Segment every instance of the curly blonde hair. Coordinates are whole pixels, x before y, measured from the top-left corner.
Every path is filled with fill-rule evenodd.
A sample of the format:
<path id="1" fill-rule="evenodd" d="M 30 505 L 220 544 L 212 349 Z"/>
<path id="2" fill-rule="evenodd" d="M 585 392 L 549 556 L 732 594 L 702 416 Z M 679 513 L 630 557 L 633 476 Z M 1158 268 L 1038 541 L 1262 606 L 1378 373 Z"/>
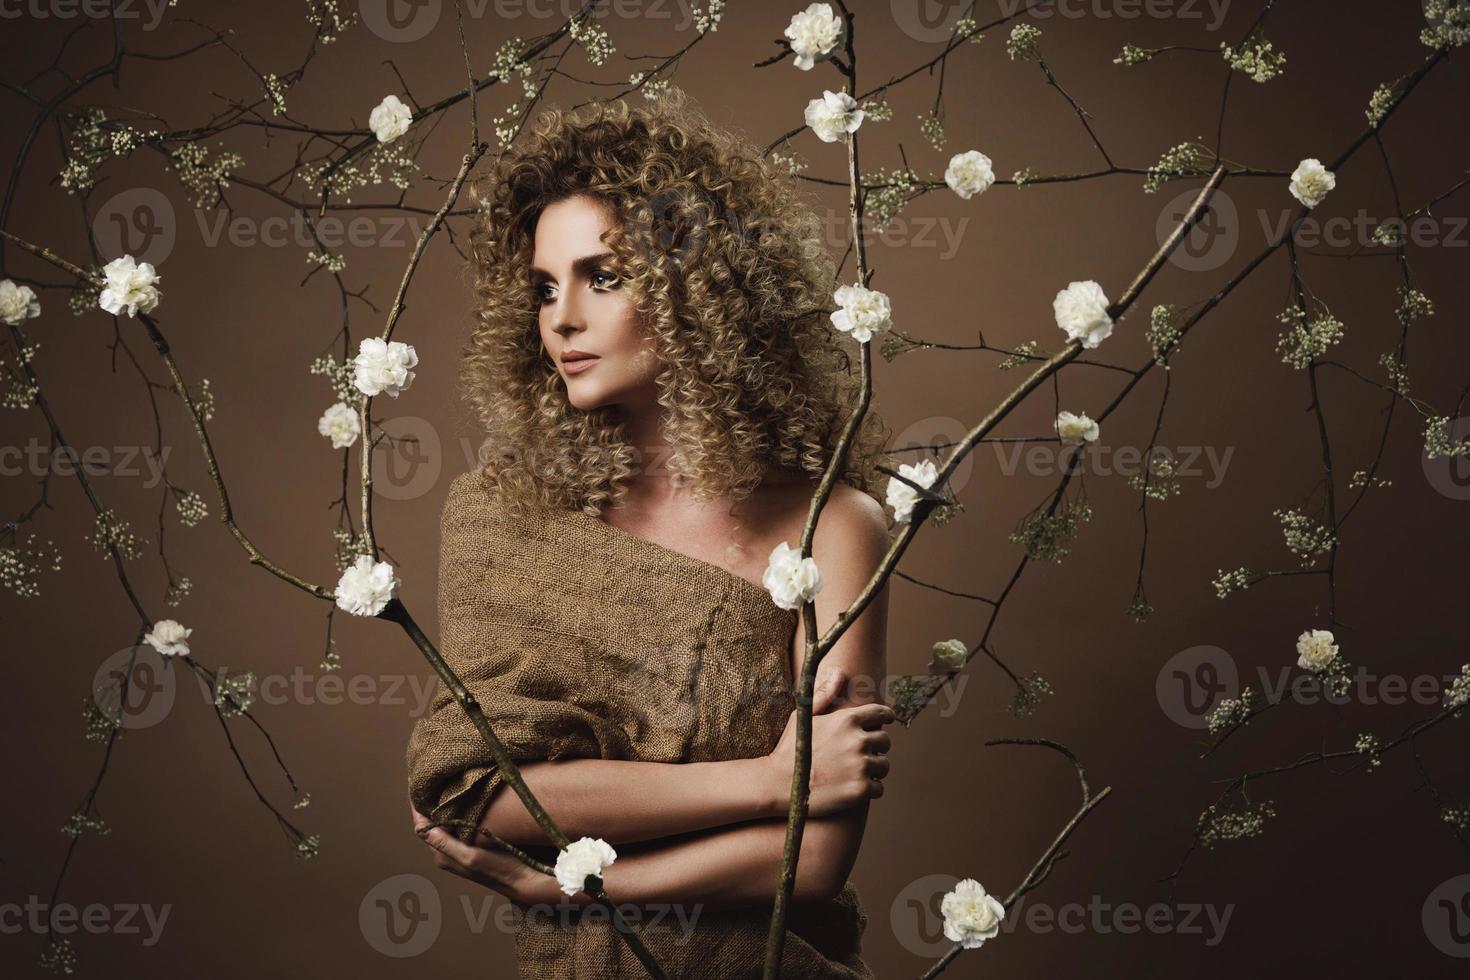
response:
<path id="1" fill-rule="evenodd" d="M 735 133 L 716 127 L 675 87 L 646 106 L 604 101 L 576 110 L 551 109 L 472 186 L 481 214 L 470 238 L 477 324 L 465 347 L 460 372 L 461 393 L 486 434 L 480 449 L 481 475 L 501 504 L 516 515 L 538 507 L 580 508 L 594 515 L 622 500 L 636 462 L 617 405 L 582 411 L 570 405 L 564 383 L 542 348 L 531 278 L 535 228 L 542 208 L 564 199 L 585 195 L 606 209 L 612 228 L 603 236 L 656 351 L 659 367 L 655 381 L 664 434 L 672 447 L 668 467 L 699 499 L 744 498 L 775 466 L 820 476 L 861 393 L 856 341 L 831 327 L 825 302 L 833 294 L 834 272 L 816 212 L 799 201 L 790 181 Z M 886 440 L 880 416 L 869 409 L 850 449 L 840 480 L 878 499 L 876 464 Z"/>

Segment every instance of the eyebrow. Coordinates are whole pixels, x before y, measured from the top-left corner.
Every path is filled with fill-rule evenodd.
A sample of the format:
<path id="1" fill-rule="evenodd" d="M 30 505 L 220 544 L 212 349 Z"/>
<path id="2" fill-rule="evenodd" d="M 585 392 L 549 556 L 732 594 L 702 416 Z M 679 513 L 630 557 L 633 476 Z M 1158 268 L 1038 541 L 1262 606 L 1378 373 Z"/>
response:
<path id="1" fill-rule="evenodd" d="M 585 275 L 589 273 L 596 267 L 615 257 L 613 253 L 606 251 L 577 258 L 572 264 L 573 273 Z M 536 282 L 554 278 L 546 270 L 533 266 L 530 271 L 531 281 Z"/>

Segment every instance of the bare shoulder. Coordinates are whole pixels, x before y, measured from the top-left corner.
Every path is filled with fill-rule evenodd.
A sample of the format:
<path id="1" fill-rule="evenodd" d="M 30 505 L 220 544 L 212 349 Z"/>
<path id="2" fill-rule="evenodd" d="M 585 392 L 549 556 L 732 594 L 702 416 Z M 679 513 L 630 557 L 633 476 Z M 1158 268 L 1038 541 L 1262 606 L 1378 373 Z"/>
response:
<path id="1" fill-rule="evenodd" d="M 871 496 L 847 484 L 837 484 L 821 512 L 813 542 L 813 555 L 829 554 L 845 562 L 850 562 L 869 573 L 875 568 L 891 542 L 886 515 L 881 504 Z"/>

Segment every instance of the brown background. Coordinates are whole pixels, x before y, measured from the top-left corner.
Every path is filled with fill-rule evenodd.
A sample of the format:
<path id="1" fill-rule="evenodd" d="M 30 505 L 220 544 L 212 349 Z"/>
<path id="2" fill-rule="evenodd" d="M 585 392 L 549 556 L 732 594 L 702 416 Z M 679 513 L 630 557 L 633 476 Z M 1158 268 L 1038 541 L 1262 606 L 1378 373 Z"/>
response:
<path id="1" fill-rule="evenodd" d="M 1076 782 L 1064 763 L 1036 750 L 982 747 L 989 737 L 1048 736 L 1072 746 L 1111 796 L 1084 825 L 1032 905 L 1158 903 L 1218 778 L 1401 727 L 1433 706 L 1322 705 L 1270 714 L 1202 763 L 1199 733 L 1170 722 L 1154 693 L 1160 668 L 1180 650 L 1215 644 L 1247 675 L 1292 664 L 1294 636 L 1325 616 L 1320 576 L 1278 580 L 1220 602 L 1208 584 L 1219 567 L 1292 568 L 1270 511 L 1302 502 L 1320 476 L 1305 374 L 1282 365 L 1273 350 L 1290 284 L 1283 252 L 1229 297 L 1177 354 L 1163 445 L 1233 451 L 1223 484 L 1186 477 L 1182 496 L 1149 508 L 1149 623 L 1128 620 L 1141 530 L 1136 494 L 1119 475 L 1091 474 L 1085 484 L 1095 512 L 1066 563 L 1031 566 L 1002 614 L 994 645 L 1018 671 L 1040 670 L 1057 689 L 1031 720 L 1006 714 L 1011 689 L 993 665 L 972 662 L 947 718 L 938 703 L 896 737 L 886 797 L 875 806 L 855 877 L 871 917 L 864 952 L 880 977 L 917 975 L 939 948 L 936 875 L 972 876 L 1002 895 L 1014 887 L 1077 803 Z M 146 948 L 138 935 L 73 935 L 90 975 L 510 975 L 511 937 L 489 922 L 477 934 L 460 905 L 500 897 L 436 870 L 407 820 L 402 753 L 426 667 L 393 626 L 336 617 L 343 676 L 369 695 L 358 704 L 329 689 L 255 709 L 313 803 L 291 817 L 324 840 L 317 860 L 297 862 L 242 778 L 210 709 L 187 680 L 162 723 L 127 734 L 116 747 L 99 800 L 113 833 L 83 839 L 60 898 L 71 903 L 172 905 L 160 943 Z M 1258 788 L 1280 811 L 1263 839 L 1195 855 L 1172 899 L 1232 908 L 1224 943 L 1207 947 L 1205 935 L 1017 930 L 958 960 L 948 975 L 1234 975 L 1250 972 L 1445 977 L 1464 968 L 1427 941 L 1420 908 L 1436 885 L 1470 869 L 1407 756 L 1396 754 L 1376 774 L 1305 771 Z M 178 240 L 163 263 L 161 322 L 189 379 L 210 378 L 218 400 L 210 431 L 244 531 L 275 561 L 318 583 L 334 580 L 330 513 L 342 465 L 314 428 L 331 392 L 305 368 L 330 342 L 338 322 L 337 292 L 322 275 L 297 288 L 308 267 L 303 246 L 205 244 L 189 201 L 153 152 L 106 165 L 90 213 L 121 192 L 154 187 L 170 201 Z M 1194 181 L 1145 196 L 1136 174 L 958 198 L 945 190 L 916 200 L 900 220 L 941 219 L 960 238 L 957 252 L 917 224 L 872 245 L 877 287 L 891 294 L 899 329 L 946 343 L 1059 344 L 1050 299 L 1070 279 L 1097 279 L 1115 299 L 1155 247 L 1160 210 Z M 110 565 L 84 542 L 92 517 L 74 479 L 57 478 L 36 530 L 68 553 L 38 600 L 5 599 L 3 903 L 48 896 L 68 840 L 57 830 L 95 777 L 101 749 L 82 737 L 81 708 L 100 663 L 130 643 L 138 624 Z M 1369 496 L 1343 532 L 1338 595 L 1344 657 L 1377 673 L 1444 675 L 1466 660 L 1462 612 L 1467 504 L 1437 491 L 1420 464 L 1422 422 L 1400 404 L 1381 473 L 1395 484 Z M 180 406 L 161 399 L 171 478 L 206 494 L 212 520 L 190 531 L 166 513 L 169 559 L 196 583 L 193 597 L 168 609 L 157 549 L 160 490 L 138 476 L 98 475 L 99 492 L 150 542 L 147 556 L 128 565 L 150 615 L 184 620 L 196 655 L 207 664 L 319 681 L 326 607 L 250 565 L 224 528 Z M 1330 161 L 1361 129 L 1371 88 L 1419 64 L 1419 3 L 1278 4 L 1267 35 L 1290 55 L 1285 77 L 1263 86 L 1236 78 L 1224 135 L 1230 161 L 1287 172 L 1308 155 Z M 1187 53 L 1128 71 L 1110 63 L 1124 41 L 1214 48 L 1238 38 L 1261 4 L 1232 3 L 1222 30 L 1199 18 L 1121 18 L 1100 2 L 1084 16 L 1039 18 L 1046 57 L 1120 165 L 1145 167 L 1182 139 L 1213 135 L 1224 71 L 1217 55 Z M 1009 61 L 1001 28 L 952 56 L 944 78 L 949 142 L 935 151 L 916 130 L 938 81 L 925 75 L 893 93 L 894 121 L 862 127 L 865 168 L 911 165 L 934 177 L 954 152 L 980 147 L 1002 175 L 1092 170 L 1100 161 L 1070 109 L 1033 64 Z M 376 507 L 377 532 L 404 576 L 403 598 L 433 637 L 438 509 L 475 436 L 454 407 L 455 359 L 470 322 L 462 262 L 442 235 L 433 242 L 396 332 L 422 359 L 412 390 L 374 408 L 439 446 Z M 102 312 L 72 318 L 62 289 L 43 288 L 36 368 L 68 440 L 113 455 L 153 440 L 147 394 Z M 804 102 L 841 81 L 830 67 L 753 69 L 801 4 L 732 4 L 718 30 L 689 53 L 676 78 L 720 120 L 763 143 L 800 122 Z M 287 102 L 294 117 L 322 126 L 361 125 L 401 71 L 422 103 L 463 82 L 449 12 L 423 41 L 391 44 L 358 25 L 321 52 Z M 902 561 L 905 572 L 952 588 L 996 595 L 1019 555 L 1005 535 L 1055 484 L 1050 473 L 1011 472 L 983 446 L 961 494 L 968 511 L 944 528 L 926 528 Z M 877 402 L 902 444 L 972 421 L 1018 380 L 988 354 L 920 352 L 875 365 Z M 1441 242 L 1410 251 L 1416 279 L 1439 307 L 1409 342 L 1414 393 L 1451 415 L 1467 371 L 1464 194 L 1436 206 Z M 1436 70 L 1384 132 L 1406 209 L 1454 184 L 1470 154 L 1462 113 L 1470 91 L 1462 55 Z M 179 62 L 127 61 L 118 88 L 95 84 L 80 101 L 148 108 L 175 129 L 205 121 L 225 97 L 255 100 L 260 86 L 236 58 L 215 48 Z M 1116 364 L 1141 364 L 1148 308 L 1203 299 L 1253 255 L 1292 201 L 1281 177 L 1226 182 L 1241 220 L 1227 262 L 1204 272 L 1168 265 L 1097 356 Z M 1347 325 L 1334 356 L 1372 376 L 1394 333 L 1394 263 L 1323 246 L 1304 258 L 1307 281 Z M 123 28 L 138 51 L 175 52 L 203 36 L 185 17 L 224 28 L 261 73 L 295 68 L 308 41 L 301 2 L 233 4 L 185 0 L 156 31 Z M 414 959 L 385 958 L 364 940 L 358 905 L 379 882 L 405 872 L 430 878 L 445 909 L 439 939 Z M 984 607 L 898 581 L 894 586 L 888 661 L 894 674 L 920 672 L 936 639 L 976 639 Z M 79 202 L 57 187 L 58 137 L 46 127 L 30 160 L 8 228 L 78 260 L 87 255 Z M 1385 396 L 1340 371 L 1321 373 L 1340 488 L 1374 453 Z M 863 89 L 936 54 L 899 2 L 857 4 Z M 563 67 L 579 77 L 626 78 L 622 53 L 673 52 L 692 36 L 677 6 L 644 4 L 601 19 L 620 51 L 601 72 L 574 51 Z M 77 18 L 25 16 L 0 26 L 0 65 L 12 83 L 44 68 Z M 1383 162 L 1370 144 L 1344 168 L 1319 217 L 1394 214 Z M 546 32 L 562 5 L 510 4 L 469 22 L 472 52 L 482 72 L 505 37 Z M 386 308 L 409 250 L 399 241 L 347 249 L 346 282 Z M 1102 428 L 1106 446 L 1146 446 L 1163 378 L 1155 372 Z M 1425 740 L 1424 762 L 1447 793 L 1467 793 L 1462 720 Z M 450 176 L 461 152 L 468 114 L 451 110 L 418 156 L 423 175 Z M 289 133 L 265 149 L 255 129 L 227 137 L 254 181 L 272 177 L 290 158 Z M 1078 366 L 1062 378 L 1063 405 L 1097 413 L 1122 376 Z M 292 801 L 260 738 L 239 721 L 230 726 L 253 772 L 279 807 Z M 795 144 L 815 176 L 844 180 L 843 150 L 804 134 Z M 0 159 L 12 162 L 35 108 L 7 91 Z M 64 65 L 78 73 L 106 57 L 106 28 L 95 23 L 71 42 Z M 0 934 L 4 973 L 32 974 L 37 936 Z M 1056 406 L 1042 395 L 1004 426 L 1004 435 L 1043 433 Z M 288 212 L 262 194 L 233 187 L 234 214 L 250 223 Z M 121 320 L 120 335 L 154 380 L 166 379 L 137 322 Z M 8 412 L 4 446 L 45 438 L 38 414 Z M 5 274 L 55 285 L 62 274 L 7 249 Z M 4 513 L 28 507 L 37 485 L 30 471 L 3 480 Z M 354 306 L 354 338 L 381 329 L 382 315 Z M 839 185 L 812 194 L 839 219 L 847 194 Z M 509 100 L 497 89 L 481 100 L 482 128 Z M 586 90 L 558 79 L 549 99 L 579 102 Z M 422 182 L 409 200 L 432 208 L 441 192 Z M 391 198 L 387 185 L 353 195 L 362 204 Z"/>

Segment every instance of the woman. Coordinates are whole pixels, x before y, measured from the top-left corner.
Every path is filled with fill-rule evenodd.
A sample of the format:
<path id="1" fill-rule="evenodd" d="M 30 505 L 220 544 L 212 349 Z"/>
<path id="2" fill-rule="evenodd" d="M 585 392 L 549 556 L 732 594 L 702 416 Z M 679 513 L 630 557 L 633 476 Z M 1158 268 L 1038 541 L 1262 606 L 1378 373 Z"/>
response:
<path id="1" fill-rule="evenodd" d="M 635 920 L 645 943 L 670 976 L 759 977 L 781 859 L 794 758 L 794 685 L 805 655 L 802 610 L 779 608 L 761 581 L 774 548 L 799 545 L 811 498 L 856 398 L 852 342 L 828 322 L 834 272 L 815 219 L 783 180 L 738 137 L 715 128 L 676 90 L 645 108 L 606 102 L 579 112 L 549 111 L 478 187 L 483 216 L 472 238 L 479 320 L 465 353 L 462 385 L 485 433 L 481 470 L 455 478 L 444 509 L 439 599 L 442 652 L 480 704 L 536 797 L 570 839 L 601 837 L 618 851 L 602 880 L 618 906 L 673 909 L 660 928 L 650 913 Z M 515 792 L 495 793 L 503 780 L 464 713 L 442 686 L 408 746 L 411 800 L 439 866 L 501 891 L 524 912 L 516 951 L 521 977 L 646 976 L 599 906 L 484 842 L 479 827 L 552 863 L 556 853 Z M 783 977 L 872 977 L 859 952 L 866 916 L 848 874 L 857 856 L 870 799 L 881 796 L 892 711 L 880 702 L 888 592 L 885 586 L 824 658 L 817 680 L 810 803 L 783 954 Z M 868 413 L 818 523 L 811 550 L 824 582 L 813 603 L 820 636 L 869 581 L 890 540 L 875 486 L 883 423 Z"/>

